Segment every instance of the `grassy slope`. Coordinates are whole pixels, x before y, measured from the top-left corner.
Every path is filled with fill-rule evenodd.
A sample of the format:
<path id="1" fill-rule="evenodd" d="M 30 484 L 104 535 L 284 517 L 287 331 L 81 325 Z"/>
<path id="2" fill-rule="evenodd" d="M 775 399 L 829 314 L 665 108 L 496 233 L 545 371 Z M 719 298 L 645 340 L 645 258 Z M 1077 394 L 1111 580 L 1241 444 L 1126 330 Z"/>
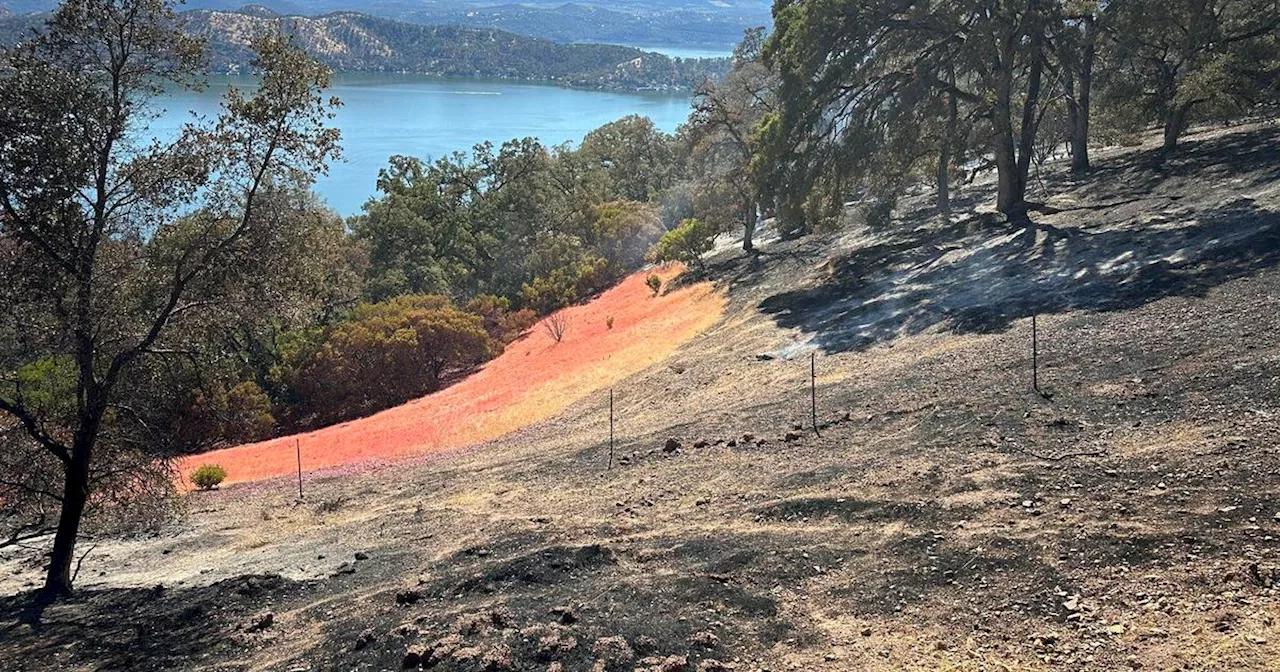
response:
<path id="1" fill-rule="evenodd" d="M 1274 418 L 1280 413 L 1280 180 L 1276 127 L 1193 137 L 1184 157 L 1156 168 L 1149 152 L 1102 154 L 1097 175 L 1077 183 L 1049 174 L 1058 189 L 1038 231 L 1013 231 L 972 219 L 942 227 L 908 211 L 915 224 L 883 233 L 859 229 L 768 246 L 757 260 L 720 256 L 712 266 L 730 300 L 723 319 L 665 359 L 617 384 L 623 464 L 605 472 L 605 402 L 593 395 L 570 405 L 558 416 L 449 459 L 402 462 L 359 475 L 317 479 L 300 506 L 283 486 L 264 482 L 195 495 L 187 529 L 162 539 L 104 542 L 85 563 L 86 591 L 74 602 L 49 609 L 42 629 L 0 625 L 0 653 L 33 670 L 52 659 L 68 666 L 130 661 L 149 669 L 194 668 L 222 661 L 227 669 L 395 669 L 410 646 L 429 645 L 444 659 L 435 669 L 700 669 L 777 670 L 1079 668 L 1265 669 L 1280 657 L 1280 616 L 1270 584 L 1280 575 L 1280 482 Z M 820 432 L 784 437 L 807 418 L 807 354 L 818 348 Z M 1027 389 L 1029 316 L 1039 312 L 1045 398 Z M 5 567 L 3 585 L 12 589 L 37 580 L 35 569 L 13 558 Z M 274 624 L 260 633 L 242 629 L 262 611 L 275 612 Z M 579 620 L 560 625 L 550 608 L 571 604 Z M 12 619 L 24 601 L 18 596 L 0 607 Z M 674 455 L 661 450 L 669 435 L 685 443 Z"/>
<path id="2" fill-rule="evenodd" d="M 556 342 L 541 323 L 474 375 L 434 394 L 375 415 L 312 432 L 193 456 L 179 467 L 184 476 L 202 464 L 216 463 L 228 470 L 228 484 L 294 474 L 296 466 L 295 440 L 300 441 L 306 471 L 457 449 L 494 438 L 558 414 L 569 405 L 659 361 L 717 321 L 724 302 L 706 283 L 673 290 L 653 298 L 645 285 L 646 271 L 633 275 L 588 304 L 559 312 L 567 325 L 561 342 Z M 658 270 L 665 283 L 682 271 L 677 266 Z"/>

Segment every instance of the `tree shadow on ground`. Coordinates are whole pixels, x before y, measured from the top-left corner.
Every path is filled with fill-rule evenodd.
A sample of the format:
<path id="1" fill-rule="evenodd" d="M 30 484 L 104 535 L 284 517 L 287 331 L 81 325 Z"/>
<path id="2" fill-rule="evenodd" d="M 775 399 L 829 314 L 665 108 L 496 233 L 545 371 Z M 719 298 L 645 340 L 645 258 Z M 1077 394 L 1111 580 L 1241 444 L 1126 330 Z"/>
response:
<path id="1" fill-rule="evenodd" d="M 1238 189 L 1280 180 L 1280 161 L 1269 131 L 1229 136 L 1188 148 L 1190 156 L 1155 170 L 1147 165 L 1154 159 L 1140 154 L 1101 169 L 1074 195 L 1115 205 L 1047 209 L 1038 226 L 974 230 L 974 221 L 931 226 L 910 223 L 833 262 L 830 279 L 817 286 L 775 294 L 761 302 L 760 308 L 780 325 L 812 334 L 812 343 L 829 352 L 859 350 L 878 342 L 944 326 L 958 333 L 985 333 L 1003 330 L 1013 321 L 1036 314 L 1080 310 L 1123 310 L 1173 295 L 1202 295 L 1217 284 L 1274 266 L 1280 259 L 1280 211 L 1265 208 Z M 1191 179 L 1209 172 L 1232 191 L 1217 191 L 1217 199 L 1198 210 L 1182 198 L 1185 185 L 1172 194 L 1164 183 L 1174 173 Z M 1167 206 L 1128 207 L 1147 193 Z M 1202 186 L 1195 197 L 1203 200 L 1215 195 L 1210 186 Z"/>
<path id="2" fill-rule="evenodd" d="M 34 667 L 5 669 L 59 669 L 90 664 L 95 669 L 165 670 L 198 667 L 207 659 L 234 658 L 243 645 L 230 635 L 275 600 L 295 593 L 306 586 L 274 575 L 248 575 L 222 581 L 209 586 L 184 589 L 144 588 L 116 589 L 84 589 L 44 609 L 39 620 L 33 623 L 27 618 L 32 604 L 40 598 L 34 592 L 0 599 L 0 655 L 11 661 L 29 661 Z"/>

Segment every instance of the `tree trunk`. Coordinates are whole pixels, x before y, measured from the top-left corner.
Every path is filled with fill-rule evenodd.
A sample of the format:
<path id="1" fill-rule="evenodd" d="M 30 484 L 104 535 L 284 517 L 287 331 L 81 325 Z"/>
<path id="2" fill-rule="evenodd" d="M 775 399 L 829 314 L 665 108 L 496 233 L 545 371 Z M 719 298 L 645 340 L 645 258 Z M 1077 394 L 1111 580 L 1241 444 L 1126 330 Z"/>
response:
<path id="1" fill-rule="evenodd" d="M 88 473 L 88 452 L 77 447 L 73 452 L 71 462 L 66 465 L 63 501 L 52 553 L 43 591 L 48 598 L 68 594 L 72 591 L 72 568 L 76 543 L 89 492 Z"/>
<path id="2" fill-rule="evenodd" d="M 998 181 L 997 202 L 997 211 L 1004 215 L 1013 222 L 1026 220 L 1027 208 L 1025 203 L 1026 181 L 1026 173 L 1021 171 L 1016 150 L 1013 126 L 1011 117 L 1012 113 L 1011 74 L 998 90 L 996 104 L 992 117 L 994 131 L 993 146 Z"/>
<path id="3" fill-rule="evenodd" d="M 1025 196 L 1039 118 L 1038 100 L 1041 90 L 1044 59 L 1041 51 L 1043 43 L 1038 34 L 1033 40 L 1030 70 L 1025 98 L 1022 103 L 1021 120 L 1016 139 L 1011 116 L 1013 105 L 1013 73 L 1009 71 L 1002 73 L 1002 80 L 997 95 L 997 107 L 995 112 L 999 117 L 996 124 L 995 155 L 998 173 L 998 210 L 1013 223 L 1028 223 L 1028 207 Z"/>
<path id="4" fill-rule="evenodd" d="M 1025 202 L 1026 176 L 1020 172 L 1012 147 L 1011 138 L 1005 140 L 997 136 L 995 159 L 998 177 L 997 209 L 1011 221 L 1024 221 L 1027 215 L 1027 207 Z"/>
<path id="5" fill-rule="evenodd" d="M 762 218 L 762 211 L 759 204 L 755 204 L 753 208 L 748 212 L 744 218 L 744 236 L 742 246 L 743 251 L 749 253 L 754 251 L 753 237 Z"/>
<path id="6" fill-rule="evenodd" d="M 951 210 L 949 176 L 952 148 L 955 141 L 956 128 L 958 121 L 958 104 L 954 92 L 948 94 L 948 105 L 947 120 L 944 130 L 944 136 L 939 154 L 937 179 L 938 183 L 938 207 L 941 214 L 945 217 L 949 217 Z M 949 78 L 949 84 L 954 87 L 954 72 L 952 71 Z"/>
<path id="7" fill-rule="evenodd" d="M 1083 51 L 1081 55 L 1077 99 L 1069 105 L 1076 110 L 1072 120 L 1071 129 L 1072 160 L 1071 169 L 1073 173 L 1080 174 L 1089 171 L 1091 167 L 1088 150 L 1090 131 L 1091 95 L 1092 73 L 1095 61 L 1097 36 L 1094 19 L 1088 16 L 1085 20 L 1085 31 Z"/>
<path id="8" fill-rule="evenodd" d="M 1164 126 L 1162 153 L 1169 154 L 1176 150 L 1180 137 L 1186 127 L 1188 118 L 1195 101 L 1188 102 L 1172 107 L 1166 116 Z"/>
<path id="9" fill-rule="evenodd" d="M 939 156 L 937 171 L 937 206 L 940 213 L 944 218 L 950 216 L 951 210 L 949 187 L 950 143 L 944 140 Z"/>
<path id="10" fill-rule="evenodd" d="M 1080 104 L 1075 81 L 1075 72 L 1070 62 L 1064 57 L 1059 57 L 1063 62 L 1061 78 L 1064 91 L 1064 99 L 1067 118 L 1067 127 L 1069 131 L 1069 147 L 1072 160 L 1072 169 L 1075 173 L 1075 161 L 1077 154 L 1077 146 L 1076 137 L 1079 125 L 1080 111 Z"/>
<path id="11" fill-rule="evenodd" d="M 1041 91 L 1044 59 L 1040 49 L 1041 43 L 1038 37 L 1033 42 L 1033 59 L 1028 78 L 1026 95 L 1023 102 L 1022 117 L 1019 130 L 1020 134 L 1017 153 L 1017 168 L 1024 194 L 1035 149 L 1035 144 L 1040 116 L 1038 101 Z"/>

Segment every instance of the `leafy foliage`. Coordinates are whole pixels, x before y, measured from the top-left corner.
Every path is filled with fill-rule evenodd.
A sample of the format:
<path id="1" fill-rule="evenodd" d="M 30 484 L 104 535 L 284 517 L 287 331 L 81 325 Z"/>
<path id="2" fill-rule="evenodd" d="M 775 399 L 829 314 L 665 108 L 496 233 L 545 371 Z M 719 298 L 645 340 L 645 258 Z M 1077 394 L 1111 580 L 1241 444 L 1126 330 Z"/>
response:
<path id="1" fill-rule="evenodd" d="M 649 274 L 646 278 L 646 285 L 650 290 L 652 296 L 656 296 L 660 293 L 662 286 L 662 280 L 657 274 Z"/>
<path id="2" fill-rule="evenodd" d="M 1117 66 L 1103 73 L 1107 105 L 1127 109 L 1130 124 L 1155 118 L 1164 128 L 1164 150 L 1173 151 L 1181 134 L 1196 116 L 1229 116 L 1247 112 L 1258 103 L 1277 100 L 1280 88 L 1280 8 L 1274 0 L 1129 0 L 1108 6 L 1108 28 L 1115 39 L 1108 43 L 1108 56 Z"/>
<path id="3" fill-rule="evenodd" d="M 289 381 L 299 399 L 297 414 L 313 424 L 341 421 L 393 406 L 437 390 L 449 377 L 475 367 L 501 351 L 501 343 L 490 336 L 482 316 L 455 308 L 449 300 L 437 295 L 407 295 L 380 303 L 361 305 L 350 318 L 327 329 L 317 344 L 292 350 L 299 359 L 288 364 L 295 373 Z"/>
<path id="4" fill-rule="evenodd" d="M 354 234 L 368 252 L 370 296 L 377 301 L 405 293 L 435 293 L 458 297 L 490 295 L 506 298 L 513 306 L 545 314 L 595 295 L 642 264 L 645 252 L 662 230 L 656 206 L 623 196 L 656 197 L 672 180 L 663 176 L 676 170 L 670 136 L 657 132 L 649 121 L 630 117 L 601 129 L 576 150 L 565 147 L 549 150 L 533 139 L 513 140 L 496 147 L 487 143 L 429 164 L 414 158 L 394 157 L 378 179 L 382 196 L 367 203 L 363 214 L 352 219 Z"/>
<path id="5" fill-rule="evenodd" d="M 190 479 L 194 485 L 203 490 L 208 490 L 213 488 L 222 483 L 227 478 L 227 473 L 221 466 L 212 464 L 206 464 L 199 467 L 191 474 Z"/>
<path id="6" fill-rule="evenodd" d="M 67 0 L 38 36 L 0 54 L 0 266 L 0 410 L 23 435 L 12 439 L 31 460 L 2 464 L 8 470 L 50 469 L 37 493 L 61 506 L 45 590 L 58 594 L 71 589 L 71 562 L 83 519 L 108 504 L 163 495 L 164 455 L 147 455 L 147 450 L 173 445 L 163 418 L 177 405 L 172 384 L 194 366 L 214 358 L 192 344 L 236 324 L 239 315 L 268 313 L 290 296 L 260 279 L 290 274 L 289 261 L 278 256 L 300 238 L 292 210 L 337 149 L 338 132 L 327 125 L 334 102 L 323 97 L 329 72 L 277 36 L 264 35 L 253 42 L 260 83 L 253 93 L 231 90 L 217 119 L 188 126 L 168 144 L 141 135 L 151 100 L 170 87 L 198 86 L 202 78 L 202 42 L 187 36 L 166 0 Z M 20 531 L 46 532 L 49 524 L 36 507 L 27 521 L 13 521 Z M 47 457 L 36 460 L 30 448 L 42 450 Z"/>
<path id="7" fill-rule="evenodd" d="M 687 219 L 678 227 L 664 234 L 650 253 L 653 260 L 660 262 L 679 261 L 701 267 L 703 264 L 701 256 L 712 249 L 715 232 L 707 223 L 697 219 Z"/>

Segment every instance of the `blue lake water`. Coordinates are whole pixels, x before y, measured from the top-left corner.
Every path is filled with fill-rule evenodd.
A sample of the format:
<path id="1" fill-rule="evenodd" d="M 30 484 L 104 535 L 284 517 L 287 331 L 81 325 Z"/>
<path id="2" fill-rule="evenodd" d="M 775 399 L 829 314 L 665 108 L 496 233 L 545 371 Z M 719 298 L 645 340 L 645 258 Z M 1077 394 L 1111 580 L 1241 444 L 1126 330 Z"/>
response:
<path id="1" fill-rule="evenodd" d="M 515 138 L 536 137 L 548 145 L 579 141 L 592 129 L 632 113 L 649 117 L 662 130 L 670 132 L 686 120 L 692 104 L 688 93 L 625 93 L 579 90 L 543 85 L 486 80 L 454 79 L 402 74 L 341 74 L 334 77 L 330 92 L 344 102 L 333 123 L 342 131 L 343 160 L 331 166 L 329 175 L 321 178 L 315 188 L 324 200 L 345 217 L 359 212 L 362 204 L 374 194 L 378 171 L 386 165 L 388 157 L 395 154 L 434 158 L 489 140 L 496 144 Z M 203 92 L 174 91 L 159 103 L 165 112 L 152 125 L 152 133 L 163 137 L 172 134 L 195 113 L 212 117 L 218 110 L 220 98 L 229 86 L 249 86 L 250 79 L 216 78 Z"/>
<path id="2" fill-rule="evenodd" d="M 625 46 L 631 46 L 647 51 L 660 53 L 670 57 L 690 59 L 719 58 L 727 58 L 732 57 L 735 44 L 721 47 L 687 47 L 656 45 L 646 45 L 630 44 Z"/>

